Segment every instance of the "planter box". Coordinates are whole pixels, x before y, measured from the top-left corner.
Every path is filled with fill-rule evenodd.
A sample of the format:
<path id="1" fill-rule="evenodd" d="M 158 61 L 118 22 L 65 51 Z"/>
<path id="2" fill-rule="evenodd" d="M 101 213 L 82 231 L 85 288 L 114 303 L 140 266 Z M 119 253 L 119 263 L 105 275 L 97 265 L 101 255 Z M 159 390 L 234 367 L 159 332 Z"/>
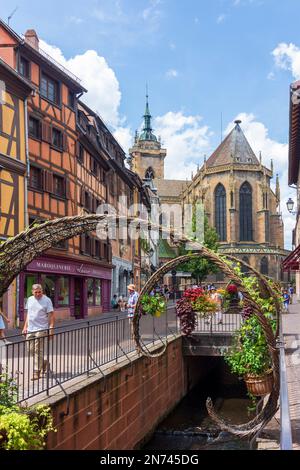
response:
<path id="1" fill-rule="evenodd" d="M 268 373 L 262 375 L 258 375 L 248 374 L 244 377 L 245 382 L 247 386 L 248 392 L 255 396 L 263 396 L 268 394 L 272 392 L 273 386 L 273 371 L 269 371 Z"/>

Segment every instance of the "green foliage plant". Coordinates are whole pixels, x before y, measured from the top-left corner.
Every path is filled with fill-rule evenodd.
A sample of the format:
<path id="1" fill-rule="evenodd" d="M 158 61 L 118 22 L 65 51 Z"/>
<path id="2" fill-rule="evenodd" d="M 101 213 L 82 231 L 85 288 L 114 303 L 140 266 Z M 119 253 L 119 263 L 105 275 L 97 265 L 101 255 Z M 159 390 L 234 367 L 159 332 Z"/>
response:
<path id="1" fill-rule="evenodd" d="M 164 297 L 159 294 L 156 294 L 152 296 L 147 294 L 146 294 L 141 297 L 142 314 L 146 315 L 150 315 L 155 317 L 159 317 L 165 312 L 166 308 L 166 301 Z"/>
<path id="2" fill-rule="evenodd" d="M 243 321 L 241 327 L 236 333 L 233 346 L 225 356 L 225 360 L 228 364 L 232 372 L 240 376 L 252 375 L 257 376 L 263 375 L 271 370 L 271 360 L 265 335 L 262 327 L 256 315 L 254 315 L 250 307 L 245 306 L 242 313 Z M 258 284 L 259 280 L 253 276 L 247 276 L 241 272 L 240 265 L 235 266 L 233 263 L 226 261 L 234 270 L 241 280 L 243 285 L 249 293 L 251 297 L 257 304 L 264 315 L 268 320 L 274 332 L 276 331 L 276 312 L 274 299 L 270 297 L 266 299 L 261 296 Z"/>
<path id="3" fill-rule="evenodd" d="M 46 405 L 38 405 L 34 407 L 21 407 L 16 402 L 16 396 L 17 388 L 14 379 L 9 377 L 7 373 L 0 374 L 0 450 L 42 450 L 45 446 L 45 441 L 46 437 L 50 431 L 55 431 L 53 424 L 53 420 L 50 407 Z"/>

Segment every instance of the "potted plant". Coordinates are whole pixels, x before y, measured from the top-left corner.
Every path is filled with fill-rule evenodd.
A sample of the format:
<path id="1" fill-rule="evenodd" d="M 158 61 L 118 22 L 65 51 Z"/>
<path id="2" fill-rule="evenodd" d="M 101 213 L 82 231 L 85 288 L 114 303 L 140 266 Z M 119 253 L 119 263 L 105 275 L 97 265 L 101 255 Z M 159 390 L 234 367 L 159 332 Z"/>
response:
<path id="1" fill-rule="evenodd" d="M 159 317 L 165 312 L 166 308 L 166 302 L 165 298 L 161 295 L 160 294 L 150 295 L 146 294 L 142 296 L 141 301 L 141 313 L 144 315 L 151 315 L 154 317 Z"/>
<path id="2" fill-rule="evenodd" d="M 231 371 L 244 379 L 248 390 L 249 394 L 253 396 L 262 396 L 271 392 L 273 384 L 273 375 L 271 362 L 266 339 L 261 326 L 256 316 L 252 314 L 250 307 L 245 307 L 242 313 L 243 319 L 243 324 L 236 334 L 234 344 L 225 357 L 225 360 L 230 367 Z"/>

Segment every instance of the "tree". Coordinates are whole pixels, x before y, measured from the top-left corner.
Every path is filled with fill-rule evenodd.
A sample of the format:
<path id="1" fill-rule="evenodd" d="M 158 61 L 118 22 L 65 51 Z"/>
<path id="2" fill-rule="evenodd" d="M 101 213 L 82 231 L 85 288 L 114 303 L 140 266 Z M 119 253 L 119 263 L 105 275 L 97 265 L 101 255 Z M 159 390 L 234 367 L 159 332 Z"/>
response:
<path id="1" fill-rule="evenodd" d="M 190 261 L 181 265 L 180 269 L 185 272 L 190 272 L 193 278 L 196 279 L 197 284 L 202 283 L 203 281 L 209 274 L 216 273 L 220 270 L 210 261 L 200 257 L 197 259 L 193 259 Z M 218 241 L 218 235 L 215 229 L 209 225 L 207 216 L 205 216 L 204 221 L 204 246 L 216 252 L 218 251 L 219 244 Z M 183 247 L 180 254 L 184 255 L 188 253 Z"/>

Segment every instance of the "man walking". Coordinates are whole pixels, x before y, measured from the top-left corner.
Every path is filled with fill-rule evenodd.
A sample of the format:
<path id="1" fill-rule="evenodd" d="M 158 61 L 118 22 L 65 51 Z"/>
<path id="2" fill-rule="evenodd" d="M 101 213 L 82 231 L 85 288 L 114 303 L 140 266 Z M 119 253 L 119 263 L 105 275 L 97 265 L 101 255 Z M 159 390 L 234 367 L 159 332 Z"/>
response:
<path id="1" fill-rule="evenodd" d="M 44 359 L 44 352 L 46 343 L 45 339 L 48 335 L 48 329 L 49 331 L 49 337 L 52 337 L 54 325 L 54 314 L 52 302 L 50 298 L 43 294 L 43 287 L 39 284 L 34 284 L 32 287 L 32 296 L 28 298 L 25 310 L 27 314 L 22 333 L 26 335 L 28 349 L 29 353 L 33 355 L 34 359 L 34 371 L 32 380 L 39 379 L 42 373 L 45 373 L 47 369 L 50 365 L 48 361 Z"/>

